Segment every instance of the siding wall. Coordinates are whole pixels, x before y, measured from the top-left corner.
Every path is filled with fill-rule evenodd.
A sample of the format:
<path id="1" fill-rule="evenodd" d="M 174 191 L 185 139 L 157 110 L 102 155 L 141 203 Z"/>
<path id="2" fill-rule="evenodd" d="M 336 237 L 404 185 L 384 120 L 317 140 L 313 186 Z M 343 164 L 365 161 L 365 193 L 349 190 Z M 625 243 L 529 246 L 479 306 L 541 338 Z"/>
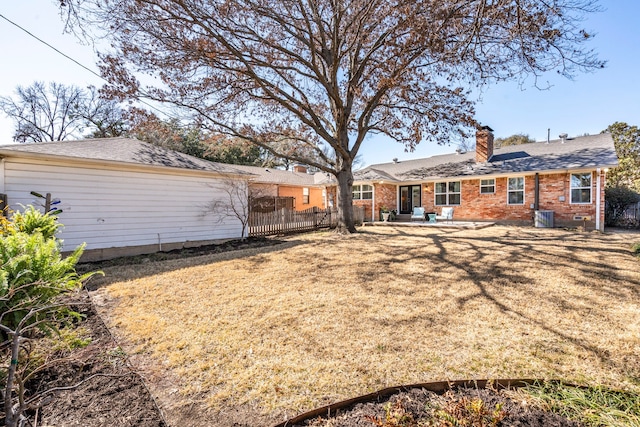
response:
<path id="1" fill-rule="evenodd" d="M 42 161 L 18 161 L 5 158 L 3 192 L 7 194 L 11 209 L 21 209 L 19 204 L 32 204 L 35 198 L 29 192 L 51 193 L 53 198 L 61 199 L 59 220 L 65 226 L 59 236 L 64 240 L 64 250 L 71 250 L 83 242 L 87 243 L 86 250 L 120 247 L 150 246 L 159 250 L 162 244 L 201 241 L 241 237 L 242 227 L 238 218 L 214 215 L 207 206 L 214 200 L 226 201 L 229 197 L 222 189 L 220 179 L 202 174 L 189 175 L 121 169 L 108 166 L 99 167 L 68 164 L 54 164 Z"/>

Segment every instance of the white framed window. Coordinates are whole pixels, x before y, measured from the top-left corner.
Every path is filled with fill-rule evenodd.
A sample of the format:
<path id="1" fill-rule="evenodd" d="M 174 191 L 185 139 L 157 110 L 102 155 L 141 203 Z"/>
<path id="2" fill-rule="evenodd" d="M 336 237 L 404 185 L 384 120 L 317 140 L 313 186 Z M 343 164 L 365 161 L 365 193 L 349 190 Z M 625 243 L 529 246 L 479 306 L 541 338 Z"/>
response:
<path id="1" fill-rule="evenodd" d="M 591 204 L 592 178 L 592 174 L 590 173 L 577 173 L 571 174 L 570 181 L 570 189 L 571 187 L 570 199 L 572 204 Z"/>
<path id="2" fill-rule="evenodd" d="M 372 185 L 362 184 L 364 185 L 354 185 L 352 188 L 353 200 L 371 200 L 373 197 L 373 189 Z"/>
<path id="3" fill-rule="evenodd" d="M 525 191 L 524 182 L 524 177 L 517 177 L 513 178 L 508 178 L 507 204 L 512 205 L 524 205 L 524 195 Z"/>
<path id="4" fill-rule="evenodd" d="M 451 182 L 435 182 L 435 205 L 438 206 L 461 205 L 461 181 L 453 181 Z"/>
<path id="5" fill-rule="evenodd" d="M 307 187 L 303 187 L 303 204 L 308 204 L 310 203 L 309 194 L 309 188 Z"/>
<path id="6" fill-rule="evenodd" d="M 495 193 L 495 179 L 481 179 L 480 182 L 480 193 L 483 194 L 491 194 Z"/>

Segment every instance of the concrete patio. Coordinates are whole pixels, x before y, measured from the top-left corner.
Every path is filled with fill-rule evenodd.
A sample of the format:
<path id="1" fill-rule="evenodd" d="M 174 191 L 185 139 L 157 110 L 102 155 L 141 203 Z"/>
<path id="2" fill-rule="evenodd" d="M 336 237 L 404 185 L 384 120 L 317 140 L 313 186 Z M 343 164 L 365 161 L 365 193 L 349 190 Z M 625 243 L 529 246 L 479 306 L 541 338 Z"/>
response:
<path id="1" fill-rule="evenodd" d="M 381 221 L 364 222 L 362 226 L 383 226 L 406 227 L 425 227 L 436 228 L 459 229 L 469 229 L 476 230 L 486 228 L 494 225 L 494 222 L 455 221 L 451 222 L 445 221 L 439 221 L 435 223 L 431 223 L 427 221 L 417 221 L 396 220 L 387 222 Z"/>

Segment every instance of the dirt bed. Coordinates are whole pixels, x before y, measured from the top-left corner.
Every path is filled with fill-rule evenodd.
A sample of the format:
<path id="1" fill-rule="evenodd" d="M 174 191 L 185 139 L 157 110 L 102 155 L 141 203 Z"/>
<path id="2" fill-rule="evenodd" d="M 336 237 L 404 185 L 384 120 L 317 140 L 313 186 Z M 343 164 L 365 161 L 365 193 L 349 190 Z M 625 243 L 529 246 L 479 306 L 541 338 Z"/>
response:
<path id="1" fill-rule="evenodd" d="M 413 389 L 392 396 L 387 400 L 379 402 L 361 403 L 342 411 L 331 417 L 319 417 L 291 425 L 291 427 L 395 427 L 451 426 L 455 425 L 466 426 L 560 427 L 577 427 L 583 425 L 557 415 L 530 407 L 525 403 L 516 402 L 500 392 L 488 389 L 459 389 L 450 391 L 442 395 L 423 389 Z"/>
<path id="2" fill-rule="evenodd" d="M 90 304 L 89 297 L 84 295 L 87 305 L 78 310 L 87 318 L 81 323 L 91 341 L 87 347 L 74 351 L 68 360 L 45 371 L 29 385 L 31 389 L 40 391 L 72 387 L 68 390 L 61 390 L 50 395 L 45 406 L 29 414 L 32 419 L 37 417 L 37 425 L 46 426 L 81 426 L 85 427 L 112 426 L 162 427 L 166 426 L 161 414 L 139 375 L 130 369 L 122 351 L 113 340 L 104 324 Z"/>

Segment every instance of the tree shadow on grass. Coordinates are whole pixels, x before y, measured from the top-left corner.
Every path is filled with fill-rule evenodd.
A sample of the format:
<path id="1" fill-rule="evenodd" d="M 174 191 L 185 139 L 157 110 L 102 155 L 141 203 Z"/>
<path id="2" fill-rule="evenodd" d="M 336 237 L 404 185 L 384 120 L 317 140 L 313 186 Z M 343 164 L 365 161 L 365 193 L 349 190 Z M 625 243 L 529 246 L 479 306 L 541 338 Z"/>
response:
<path id="1" fill-rule="evenodd" d="M 561 329 L 559 324 L 551 324 L 542 317 L 537 317 L 518 306 L 502 300 L 500 293 L 531 284 L 530 280 L 509 267 L 528 264 L 539 265 L 550 272 L 560 274 L 574 286 L 596 287 L 602 298 L 611 298 L 619 300 L 640 298 L 640 280 L 637 273 L 616 263 L 616 257 L 633 257 L 630 252 L 611 245 L 611 241 L 602 235 L 538 234 L 531 232 L 523 234 L 521 230 L 513 229 L 501 235 L 489 236 L 476 236 L 466 231 L 442 231 L 419 236 L 424 242 L 422 246 L 390 249 L 388 253 L 390 266 L 409 257 L 415 260 L 423 259 L 426 268 L 455 270 L 460 281 L 469 281 L 476 287 L 476 292 L 457 299 L 456 303 L 460 309 L 475 300 L 489 303 L 503 313 L 539 328 L 591 354 L 604 365 L 617 370 L 629 373 L 627 367 L 619 366 L 610 351 L 584 339 L 579 338 Z M 573 295 L 559 296 L 554 293 L 531 296 L 548 300 L 542 304 L 558 305 L 565 311 L 588 311 L 595 309 L 605 310 L 601 303 L 585 287 L 585 292 L 579 296 Z M 411 236 L 404 230 L 397 230 L 396 236 Z"/>

